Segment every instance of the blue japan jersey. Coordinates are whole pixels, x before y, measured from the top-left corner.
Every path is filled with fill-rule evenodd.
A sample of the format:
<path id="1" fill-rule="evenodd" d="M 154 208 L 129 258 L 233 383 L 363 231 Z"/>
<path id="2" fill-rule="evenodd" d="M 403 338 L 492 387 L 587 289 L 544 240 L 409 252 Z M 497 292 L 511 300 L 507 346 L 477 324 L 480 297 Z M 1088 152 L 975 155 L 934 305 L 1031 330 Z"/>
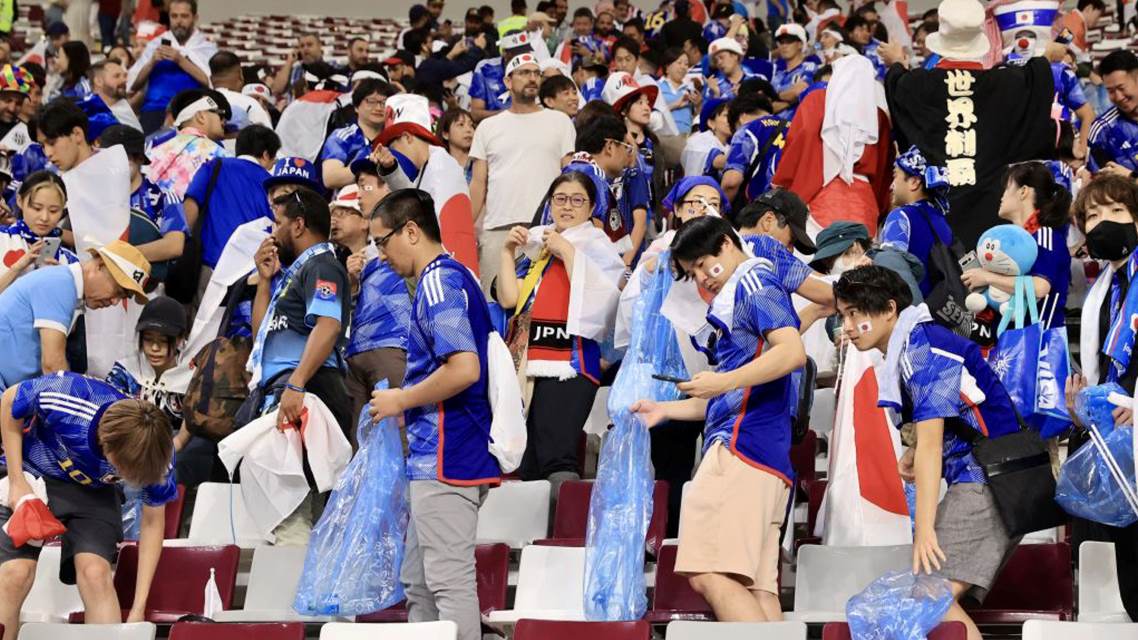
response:
<path id="1" fill-rule="evenodd" d="M 411 299 L 405 282 L 386 263 L 374 258 L 363 268 L 359 293 L 355 304 L 346 356 L 351 357 L 364 352 L 381 348 L 407 349 L 407 335 L 410 319 Z"/>
<path id="2" fill-rule="evenodd" d="M 872 64 L 876 72 L 876 78 L 879 82 L 883 82 L 887 71 L 887 67 L 882 59 L 878 50 L 882 42 L 876 39 L 872 39 L 864 48 L 863 54 Z"/>
<path id="3" fill-rule="evenodd" d="M 97 428 L 103 414 L 110 405 L 126 397 L 107 383 L 74 373 L 60 373 L 27 380 L 18 384 L 11 410 L 13 418 L 25 420 L 23 443 L 24 468 L 36 474 L 95 488 L 121 484 L 116 470 L 104 456 L 97 442 Z M 165 479 L 161 484 L 144 487 L 142 494 L 144 505 L 161 506 L 177 497 L 172 460 Z"/>
<path id="4" fill-rule="evenodd" d="M 143 212 L 159 229 L 163 235 L 175 231 L 189 233 L 189 229 L 184 216 L 183 206 L 176 194 L 162 189 L 145 177 L 139 187 L 130 195 L 130 207 Z"/>
<path id="5" fill-rule="evenodd" d="M 510 99 L 504 83 L 504 65 L 501 57 L 479 61 L 474 69 L 469 90 L 469 96 L 473 99 L 480 99 L 484 101 L 487 110 L 496 111 L 506 109 L 510 106 Z"/>
<path id="6" fill-rule="evenodd" d="M 887 215 L 881 234 L 880 244 L 914 255 L 925 267 L 925 273 L 919 285 L 923 295 L 927 296 L 931 290 L 931 283 L 928 273 L 929 256 L 935 241 L 930 230 L 934 230 L 943 244 L 950 246 L 953 241 L 952 231 L 943 213 L 927 199 L 896 208 Z"/>
<path id="7" fill-rule="evenodd" d="M 754 199 L 769 189 L 785 144 L 787 122 L 776 116 L 763 116 L 748 123 L 735 132 L 731 140 L 724 171 L 734 170 L 743 174 L 744 183 L 748 200 Z M 748 176 L 747 171 L 755 160 L 757 155 L 766 146 L 765 156 L 760 159 L 753 173 Z"/>
<path id="8" fill-rule="evenodd" d="M 704 435 L 704 452 L 715 442 L 721 442 L 748 464 L 769 472 L 790 484 L 793 473 L 789 455 L 791 418 L 791 376 L 786 376 L 757 386 L 734 390 L 710 399 L 707 408 Z M 715 350 L 718 372 L 728 372 L 742 367 L 762 355 L 768 332 L 787 327 L 797 329 L 799 324 L 788 296 L 782 289 L 764 261 L 755 261 L 752 265 L 742 264 L 713 302 L 708 320 L 716 330 Z M 716 313 L 724 295 L 733 297 L 733 308 L 730 328 Z"/>
<path id="9" fill-rule="evenodd" d="M 811 268 L 799 259 L 784 246 L 772 237 L 763 235 L 746 235 L 741 239 L 750 248 L 754 256 L 768 260 L 773 268 L 773 272 L 776 279 L 786 293 L 794 293 L 813 272 Z"/>
<path id="10" fill-rule="evenodd" d="M 413 299 L 408 341 L 407 368 L 403 387 L 409 387 L 421 383 L 442 366 L 451 354 L 470 352 L 479 356 L 480 379 L 460 393 L 435 405 L 410 408 L 404 414 L 409 446 L 407 473 L 410 480 L 433 480 L 461 486 L 497 483 L 500 477 L 500 468 L 488 450 L 491 414 L 488 396 L 488 365 L 487 356 L 488 334 L 493 329 L 487 304 L 478 283 L 466 268 L 449 256 L 444 255 L 437 258 L 424 269 Z"/>
<path id="11" fill-rule="evenodd" d="M 1097 118 L 1092 125 L 1088 141 L 1089 145 L 1088 166 L 1092 172 L 1096 172 L 1109 162 L 1114 162 L 1131 171 L 1138 169 L 1138 123 L 1122 114 L 1117 107 L 1112 107 Z"/>
<path id="12" fill-rule="evenodd" d="M 334 130 L 325 142 L 320 154 L 320 160 L 338 160 L 346 166 L 364 150 L 370 148 L 370 143 L 357 123 Z"/>
<path id="13" fill-rule="evenodd" d="M 972 429 L 988 437 L 994 438 L 1016 432 L 1019 428 L 1012 401 L 993 370 L 984 359 L 977 344 L 931 322 L 917 324 L 912 330 L 906 349 L 900 358 L 900 369 L 902 396 L 902 420 L 915 423 L 940 418 L 950 420 L 962 428 Z M 986 483 L 985 476 L 972 454 L 972 445 L 946 423 L 943 438 L 943 477 L 949 485 L 963 482 Z"/>
<path id="14" fill-rule="evenodd" d="M 1065 309 L 1071 277 L 1071 256 L 1067 246 L 1067 236 L 1070 225 L 1064 225 L 1058 228 L 1040 227 L 1033 235 L 1038 247 L 1037 257 L 1029 275 L 1042 277 L 1049 282 L 1050 293 L 1041 301 L 1040 308 L 1041 319 L 1049 322 L 1048 328 L 1062 327 L 1065 323 Z"/>

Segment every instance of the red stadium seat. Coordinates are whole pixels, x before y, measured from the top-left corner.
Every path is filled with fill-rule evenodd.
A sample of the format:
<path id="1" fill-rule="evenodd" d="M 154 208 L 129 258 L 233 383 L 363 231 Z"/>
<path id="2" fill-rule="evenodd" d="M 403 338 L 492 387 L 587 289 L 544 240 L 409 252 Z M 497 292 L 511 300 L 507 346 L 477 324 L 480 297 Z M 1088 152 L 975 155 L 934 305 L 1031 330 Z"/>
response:
<path id="1" fill-rule="evenodd" d="M 981 606 L 964 606 L 978 625 L 998 625 L 1019 624 L 1029 619 L 1073 620 L 1074 600 L 1074 584 L 1070 547 L 1067 543 L 1025 544 L 1017 548 L 1004 568 Z"/>
<path id="2" fill-rule="evenodd" d="M 305 626 L 303 622 L 283 623 L 258 623 L 254 624 L 234 623 L 198 623 L 186 622 L 174 624 L 168 640 L 305 640 Z"/>
<path id="3" fill-rule="evenodd" d="M 554 516 L 553 531 L 550 540 L 537 540 L 534 544 L 544 544 L 548 546 L 583 546 L 586 536 L 589 506 L 593 481 L 566 481 L 561 484 Z M 666 537 L 668 487 L 668 483 L 663 481 L 655 481 L 653 491 L 653 511 L 646 536 L 646 546 L 653 554 L 657 554 L 663 541 Z"/>
<path id="4" fill-rule="evenodd" d="M 164 539 L 178 539 L 183 517 L 186 491 L 186 487 L 182 484 L 177 484 L 177 496 L 174 501 L 167 503 L 165 510 L 165 526 Z"/>
<path id="5" fill-rule="evenodd" d="M 192 547 L 163 547 L 147 603 L 146 620 L 157 624 L 169 624 L 188 614 L 200 615 L 203 610 L 205 586 L 210 576 L 210 569 L 215 569 L 215 578 L 224 609 L 231 609 L 241 549 L 234 545 Z M 138 561 L 138 547 L 134 544 L 127 544 L 121 548 L 114 578 L 114 585 L 125 617 L 133 603 Z M 71 622 L 82 622 L 82 612 L 71 615 Z"/>
<path id="6" fill-rule="evenodd" d="M 577 640 L 585 638 L 589 640 L 648 640 L 650 636 L 650 624 L 644 620 L 632 622 L 578 622 L 523 619 L 516 624 L 513 640 Z"/>
<path id="7" fill-rule="evenodd" d="M 804 487 L 816 480 L 815 461 L 817 453 L 817 434 L 810 428 L 800 443 L 791 446 L 790 455 L 798 486 Z"/>
<path id="8" fill-rule="evenodd" d="M 477 545 L 475 554 L 478 598 L 481 612 L 485 614 L 491 611 L 507 609 L 506 603 L 508 583 L 509 545 L 503 543 Z M 407 622 L 406 602 L 402 602 L 385 610 L 357 616 L 356 622 Z"/>
<path id="9" fill-rule="evenodd" d="M 656 568 L 656 580 L 652 604 L 646 616 L 647 620 L 654 623 L 663 623 L 673 620 L 715 620 L 711 608 L 704 598 L 694 591 L 686 578 L 675 573 L 676 554 L 678 547 L 674 545 L 665 545 L 660 548 Z"/>
<path id="10" fill-rule="evenodd" d="M 962 622 L 953 621 L 940 623 L 928 636 L 927 640 L 966 640 L 967 636 L 966 627 Z M 823 640 L 851 640 L 851 635 L 848 625 L 844 623 L 827 623 L 823 630 Z"/>

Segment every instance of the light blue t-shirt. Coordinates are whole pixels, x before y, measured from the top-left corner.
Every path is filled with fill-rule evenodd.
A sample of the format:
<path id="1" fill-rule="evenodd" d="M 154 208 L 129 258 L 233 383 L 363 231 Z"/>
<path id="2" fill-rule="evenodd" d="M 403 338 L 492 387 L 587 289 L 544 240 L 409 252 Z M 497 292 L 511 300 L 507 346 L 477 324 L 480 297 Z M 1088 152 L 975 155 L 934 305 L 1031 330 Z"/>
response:
<path id="1" fill-rule="evenodd" d="M 76 275 L 82 267 L 76 264 L 55 266 L 36 270 L 15 280 L 0 296 L 0 353 L 5 354 L 0 360 L 0 390 L 42 374 L 41 363 L 42 352 L 39 329 L 55 329 L 66 335 L 70 332 L 79 297 L 76 285 Z"/>

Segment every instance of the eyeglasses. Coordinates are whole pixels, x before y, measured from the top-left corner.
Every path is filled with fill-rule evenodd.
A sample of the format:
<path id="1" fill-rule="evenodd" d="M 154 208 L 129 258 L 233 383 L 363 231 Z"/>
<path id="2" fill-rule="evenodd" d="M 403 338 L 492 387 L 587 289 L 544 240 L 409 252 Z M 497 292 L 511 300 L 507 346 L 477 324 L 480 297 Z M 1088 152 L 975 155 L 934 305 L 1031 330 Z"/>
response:
<path id="1" fill-rule="evenodd" d="M 385 106 L 386 97 L 373 96 L 364 99 L 360 105 L 368 108 L 380 108 Z"/>
<path id="2" fill-rule="evenodd" d="M 405 222 L 398 225 L 388 233 L 376 241 L 376 247 L 382 250 L 391 239 L 395 235 L 401 231 L 406 224 Z"/>
<path id="3" fill-rule="evenodd" d="M 350 216 L 356 216 L 363 217 L 363 213 L 349 207 L 337 206 L 332 209 L 330 213 L 330 218 L 342 218 Z"/>
<path id="4" fill-rule="evenodd" d="M 702 199 L 698 199 L 684 200 L 680 202 L 680 204 L 690 210 L 694 210 L 698 207 L 707 208 L 714 208 L 717 210 L 720 208 L 721 204 L 719 200 L 709 200 L 700 198 Z"/>
<path id="5" fill-rule="evenodd" d="M 552 195 L 551 201 L 555 206 L 564 207 L 569 204 L 574 208 L 582 208 L 588 203 L 588 199 L 585 196 L 578 194 L 571 195 L 561 193 Z"/>
<path id="6" fill-rule="evenodd" d="M 632 153 L 635 148 L 634 145 L 627 142 L 611 138 L 607 138 L 606 141 L 611 142 L 620 146 L 624 147 L 628 153 Z"/>

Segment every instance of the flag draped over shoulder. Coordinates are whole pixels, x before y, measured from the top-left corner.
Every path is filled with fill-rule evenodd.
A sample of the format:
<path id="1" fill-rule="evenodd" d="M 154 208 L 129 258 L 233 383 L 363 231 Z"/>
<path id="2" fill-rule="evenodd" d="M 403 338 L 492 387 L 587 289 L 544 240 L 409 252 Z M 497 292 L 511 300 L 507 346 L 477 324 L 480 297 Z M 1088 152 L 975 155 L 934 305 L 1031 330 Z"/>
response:
<path id="1" fill-rule="evenodd" d="M 335 91 L 310 91 L 287 106 L 281 115 L 276 130 L 282 144 L 280 157 L 295 156 L 305 158 L 312 162 L 316 162 L 325 140 L 328 123 L 338 106 L 337 101 L 342 95 Z"/>
<path id="2" fill-rule="evenodd" d="M 831 440 L 829 480 L 819 520 L 824 544 L 843 546 L 897 545 L 912 543 L 912 529 L 902 481 L 896 467 L 902 451 L 899 432 L 891 426 L 884 409 L 877 407 L 878 389 L 874 365 L 881 355 L 861 352 L 847 344 L 839 382 L 838 403 Z"/>

